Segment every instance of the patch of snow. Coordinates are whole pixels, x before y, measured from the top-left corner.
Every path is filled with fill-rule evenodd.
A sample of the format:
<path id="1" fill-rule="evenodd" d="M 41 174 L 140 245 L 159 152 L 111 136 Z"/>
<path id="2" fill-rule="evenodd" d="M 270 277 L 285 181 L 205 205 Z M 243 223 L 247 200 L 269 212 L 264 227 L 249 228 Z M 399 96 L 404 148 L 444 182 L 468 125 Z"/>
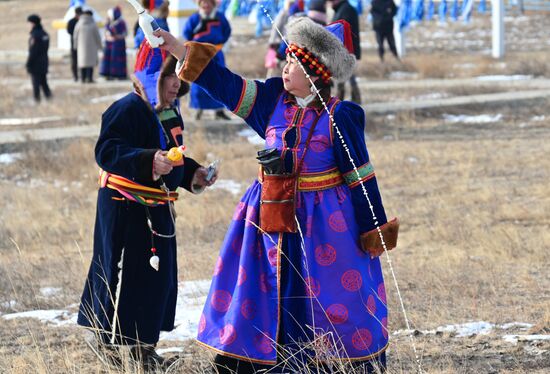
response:
<path id="1" fill-rule="evenodd" d="M 163 355 L 167 353 L 180 353 L 184 351 L 183 348 L 179 347 L 171 347 L 167 348 L 159 348 L 154 350 L 160 355 Z"/>
<path id="2" fill-rule="evenodd" d="M 110 95 L 102 96 L 90 99 L 90 103 L 95 104 L 105 102 L 111 102 L 116 101 L 127 95 L 127 92 L 122 92 L 124 93 L 119 93 Z"/>
<path id="3" fill-rule="evenodd" d="M 175 326 L 174 330 L 167 332 L 161 332 L 160 340 L 176 340 L 181 341 L 197 337 L 198 324 L 211 282 L 210 280 L 200 280 L 198 281 L 181 282 L 178 291 L 178 297 L 176 307 Z"/>
<path id="4" fill-rule="evenodd" d="M 213 189 L 221 189 L 226 190 L 233 194 L 234 195 L 240 194 L 242 188 L 242 184 L 230 179 L 218 179 L 215 184 L 208 188 Z"/>
<path id="5" fill-rule="evenodd" d="M 519 342 L 540 341 L 546 340 L 550 340 L 550 335 L 544 335 L 538 334 L 540 335 L 505 335 L 503 336 L 503 340 L 507 342 L 515 345 Z"/>
<path id="6" fill-rule="evenodd" d="M 512 329 L 512 328 L 527 329 L 528 329 L 534 326 L 533 325 L 528 323 L 516 322 L 511 322 L 513 323 L 508 323 L 500 325 L 498 325 L 498 328 L 505 330 Z"/>
<path id="7" fill-rule="evenodd" d="M 43 297 L 52 297 L 58 294 L 62 291 L 62 288 L 60 287 L 42 287 L 41 289 L 40 287 L 40 292 Z"/>
<path id="8" fill-rule="evenodd" d="M 416 96 L 411 99 L 416 100 L 424 100 L 437 99 L 441 98 L 448 97 L 448 94 L 446 93 L 434 92 L 435 93 L 430 93 L 417 96 Z"/>
<path id="9" fill-rule="evenodd" d="M 457 337 L 465 337 L 475 335 L 484 335 L 488 334 L 493 330 L 494 324 L 482 321 L 477 322 L 471 322 L 462 324 L 454 325 L 447 325 L 436 328 L 436 332 L 444 332 L 455 333 Z"/>
<path id="10" fill-rule="evenodd" d="M 18 181 L 14 184 L 19 187 L 39 188 L 41 188 L 47 185 L 47 182 L 44 181 L 40 179 L 32 178 L 32 179 L 24 181 Z"/>
<path id="11" fill-rule="evenodd" d="M 23 158 L 23 157 L 22 153 L 2 153 L 4 154 L 0 154 L 0 164 L 10 164 L 14 162 Z"/>
<path id="12" fill-rule="evenodd" d="M 4 118 L 0 119 L 0 126 L 15 126 L 30 125 L 34 125 L 43 123 L 59 121 L 63 119 L 63 117 L 57 116 L 51 116 L 47 117 L 23 118 Z"/>
<path id="13" fill-rule="evenodd" d="M 392 79 L 414 79 L 418 77 L 418 73 L 409 72 L 401 71 L 396 71 L 391 73 L 390 72 L 389 78 Z"/>
<path id="14" fill-rule="evenodd" d="M 454 67 L 457 68 L 468 69 L 472 69 L 476 67 L 478 65 L 471 63 L 463 63 L 461 64 L 454 64 Z"/>
<path id="15" fill-rule="evenodd" d="M 544 121 L 546 117 L 547 116 L 542 115 L 540 116 L 535 116 L 531 118 L 531 121 L 536 122 Z"/>
<path id="16" fill-rule="evenodd" d="M 7 301 L 0 304 L 1 307 L 6 309 L 10 309 L 14 308 L 17 304 L 18 303 L 14 300 L 9 300 L 11 301 Z"/>
<path id="17" fill-rule="evenodd" d="M 161 340 L 185 340 L 196 336 L 198 327 L 198 323 L 206 297 L 210 287 L 211 280 L 200 280 L 198 281 L 187 281 L 179 283 L 176 309 L 175 324 L 175 329 L 171 332 L 161 332 Z M 77 304 L 72 304 L 66 309 L 44 310 L 34 310 L 18 313 L 14 313 L 3 315 L 2 318 L 9 320 L 20 318 L 35 318 L 42 322 L 56 326 L 66 326 L 75 325 L 77 320 Z"/>
<path id="18" fill-rule="evenodd" d="M 478 321 L 476 322 L 470 322 L 459 324 L 451 324 L 438 327 L 432 330 L 420 330 L 419 332 L 424 335 L 433 335 L 441 333 L 454 333 L 458 337 L 467 337 L 475 335 L 486 335 L 492 332 L 495 328 L 503 330 L 508 330 L 513 328 L 528 329 L 532 327 L 530 323 L 515 322 L 499 325 L 483 321 Z M 405 335 L 409 335 L 416 332 L 413 330 L 398 330 L 392 333 L 396 336 Z"/>
<path id="19" fill-rule="evenodd" d="M 47 181 L 41 179 L 33 178 L 28 180 L 19 180 L 15 182 L 18 187 L 37 188 L 41 188 L 50 185 L 56 188 L 61 188 L 64 192 L 68 192 L 71 188 L 78 189 L 82 187 L 83 183 L 80 181 L 71 181 L 67 186 L 67 182 L 62 181 L 58 180 L 54 180 L 53 182 Z"/>
<path id="20" fill-rule="evenodd" d="M 33 310 L 24 312 L 14 313 L 3 315 L 2 318 L 9 320 L 20 318 L 33 318 L 38 319 L 42 322 L 51 324 L 57 326 L 73 325 L 76 324 L 77 313 L 66 310 Z"/>
<path id="21" fill-rule="evenodd" d="M 481 115 L 474 116 L 466 115 L 454 115 L 444 114 L 443 116 L 444 120 L 448 123 L 464 123 L 471 124 L 490 123 L 497 122 L 502 119 L 502 114 L 490 115 L 485 114 Z"/>
<path id="22" fill-rule="evenodd" d="M 413 164 L 414 164 L 418 163 L 418 159 L 417 158 L 413 156 L 409 156 L 408 158 L 407 156 L 407 161 Z"/>
<path id="23" fill-rule="evenodd" d="M 265 140 L 260 137 L 256 132 L 250 129 L 245 129 L 240 131 L 239 131 L 237 135 L 244 137 L 246 137 L 249 143 L 256 145 L 263 145 L 265 144 Z"/>
<path id="24" fill-rule="evenodd" d="M 526 80 L 533 79 L 533 75 L 488 75 L 484 76 L 480 76 L 476 77 L 477 80 L 484 81 L 509 81 L 522 80 Z"/>

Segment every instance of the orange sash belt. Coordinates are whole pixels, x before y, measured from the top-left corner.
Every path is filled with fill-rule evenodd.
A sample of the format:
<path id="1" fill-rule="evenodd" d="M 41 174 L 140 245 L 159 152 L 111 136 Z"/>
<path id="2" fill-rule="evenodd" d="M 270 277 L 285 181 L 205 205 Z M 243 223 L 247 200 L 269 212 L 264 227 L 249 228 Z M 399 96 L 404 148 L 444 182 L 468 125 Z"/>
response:
<path id="1" fill-rule="evenodd" d="M 152 187 L 147 187 L 120 176 L 112 174 L 100 169 L 99 182 L 101 188 L 106 187 L 118 191 L 123 196 L 129 200 L 148 206 L 155 207 L 153 206 L 163 205 L 170 201 L 176 201 L 179 193 L 170 191 L 167 192 L 161 189 Z"/>

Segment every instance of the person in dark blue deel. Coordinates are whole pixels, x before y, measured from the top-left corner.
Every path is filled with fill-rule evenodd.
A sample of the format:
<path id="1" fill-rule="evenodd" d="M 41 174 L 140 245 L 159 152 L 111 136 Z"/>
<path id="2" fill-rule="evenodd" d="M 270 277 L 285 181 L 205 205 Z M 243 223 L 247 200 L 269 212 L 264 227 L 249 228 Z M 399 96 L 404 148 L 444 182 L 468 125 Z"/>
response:
<path id="1" fill-rule="evenodd" d="M 215 182 L 216 176 L 207 181 L 207 169 L 188 156 L 175 161 L 168 159 L 167 150 L 176 147 L 183 148 L 183 125 L 177 98 L 188 92 L 189 86 L 179 80 L 175 73 L 176 60 L 159 49 L 151 49 L 145 40 L 137 57 L 134 81 L 135 91 L 113 103 L 102 115 L 101 131 L 95 149 L 95 158 L 101 170 L 94 237 L 93 256 L 85 284 L 78 315 L 78 324 L 89 328 L 96 333 L 98 347 L 92 347 L 113 364 L 120 364 L 120 357 L 114 347 L 121 345 L 130 347 L 131 357 L 143 365 L 144 371 L 171 363 L 157 354 L 154 349 L 161 331 L 173 330 L 178 286 L 177 251 L 173 202 L 177 197 L 176 190 L 180 187 L 197 194 Z"/>
<path id="2" fill-rule="evenodd" d="M 29 53 L 26 65 L 27 72 L 32 76 L 33 96 L 36 102 L 40 102 L 40 92 L 41 88 L 47 99 L 51 98 L 52 94 L 47 82 L 48 62 L 49 36 L 44 30 L 42 26 L 40 16 L 33 14 L 28 16 L 27 20 L 32 26 L 29 41 Z"/>
<path id="3" fill-rule="evenodd" d="M 215 45 L 218 51 L 215 57 L 216 61 L 222 65 L 225 65 L 225 59 L 222 50 L 223 46 L 227 41 L 231 34 L 231 27 L 228 21 L 223 14 L 217 9 L 215 0 L 198 0 L 199 10 L 198 12 L 190 16 L 185 25 L 183 31 L 183 35 L 187 40 L 192 41 L 208 43 Z M 195 84 L 191 85 L 190 100 L 190 107 L 197 110 L 195 114 L 195 119 L 200 120 L 204 110 L 215 110 L 215 119 L 228 120 L 229 118 L 223 110 L 223 104 L 215 100 L 204 90 Z"/>

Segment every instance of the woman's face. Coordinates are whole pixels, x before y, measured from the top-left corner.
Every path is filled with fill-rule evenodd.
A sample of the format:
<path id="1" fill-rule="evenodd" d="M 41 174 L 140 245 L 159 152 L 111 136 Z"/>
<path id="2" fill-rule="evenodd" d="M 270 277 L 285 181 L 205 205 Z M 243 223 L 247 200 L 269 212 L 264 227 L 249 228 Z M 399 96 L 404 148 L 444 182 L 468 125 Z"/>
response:
<path id="1" fill-rule="evenodd" d="M 311 94 L 310 87 L 311 85 L 298 61 L 289 53 L 286 57 L 286 63 L 282 71 L 282 77 L 284 84 L 284 88 L 289 92 L 295 96 L 303 98 Z M 311 77 L 312 81 L 315 82 L 319 77 Z"/>
<path id="2" fill-rule="evenodd" d="M 203 12 L 207 13 L 205 14 L 210 14 L 214 8 L 214 5 L 212 1 L 206 0 L 200 0 L 199 2 L 199 6 Z"/>
<path id="3" fill-rule="evenodd" d="M 175 73 L 163 78 L 164 82 L 162 96 L 164 103 L 169 104 L 173 103 L 176 99 L 178 94 L 181 83 L 179 79 Z"/>

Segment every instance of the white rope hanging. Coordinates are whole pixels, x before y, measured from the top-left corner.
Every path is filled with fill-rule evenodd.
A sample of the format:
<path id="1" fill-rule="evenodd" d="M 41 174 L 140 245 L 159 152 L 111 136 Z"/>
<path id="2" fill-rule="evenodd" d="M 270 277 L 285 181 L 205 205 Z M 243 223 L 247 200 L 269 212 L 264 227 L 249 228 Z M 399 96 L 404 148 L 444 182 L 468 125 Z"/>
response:
<path id="1" fill-rule="evenodd" d="M 332 125 L 338 136 L 358 178 L 364 195 L 367 200 L 372 216 L 375 225 L 382 244 L 398 296 L 408 332 L 411 331 L 410 323 L 405 308 L 403 298 L 401 294 L 397 279 L 389 253 L 377 218 L 374 209 L 363 181 L 362 180 L 355 162 L 345 141 L 328 107 L 308 73 L 306 71 L 303 65 L 294 52 L 290 51 L 292 57 L 296 60 L 314 89 L 314 93 L 317 95 L 321 102 L 325 111 L 327 112 L 332 123 Z M 274 23 L 274 22 L 266 8 L 262 5 L 262 1 L 256 0 L 257 3 L 268 18 L 286 46 L 289 47 L 289 44 L 284 36 Z M 420 374 L 422 371 L 420 360 L 417 351 L 415 343 L 412 332 L 409 336 Z M 301 231 L 299 236 L 302 236 Z"/>

